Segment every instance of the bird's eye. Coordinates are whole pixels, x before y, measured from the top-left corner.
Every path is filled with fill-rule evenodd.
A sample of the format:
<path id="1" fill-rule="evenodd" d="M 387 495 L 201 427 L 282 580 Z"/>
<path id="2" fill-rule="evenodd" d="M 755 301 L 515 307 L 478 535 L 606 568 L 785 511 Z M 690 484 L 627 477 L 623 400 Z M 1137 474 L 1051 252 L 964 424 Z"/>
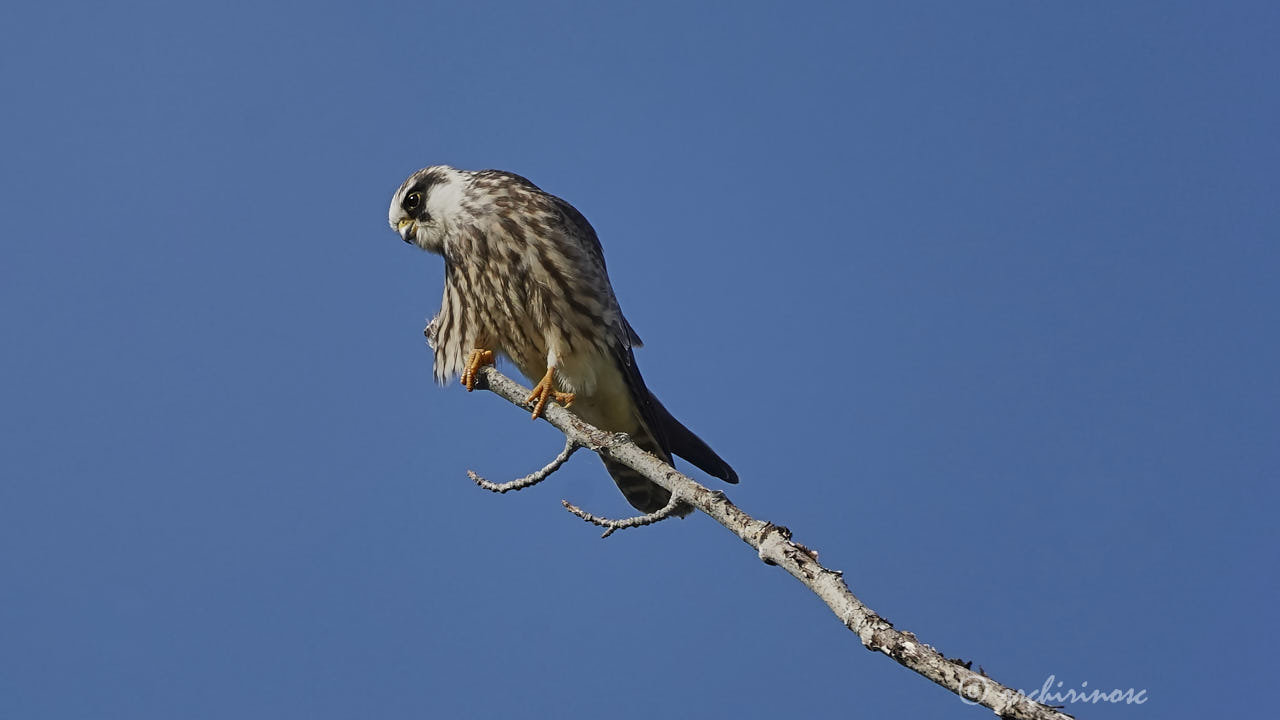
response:
<path id="1" fill-rule="evenodd" d="M 410 193 L 405 196 L 402 202 L 402 208 L 407 212 L 413 213 L 420 208 L 422 204 L 422 197 L 421 193 L 415 191 Z"/>

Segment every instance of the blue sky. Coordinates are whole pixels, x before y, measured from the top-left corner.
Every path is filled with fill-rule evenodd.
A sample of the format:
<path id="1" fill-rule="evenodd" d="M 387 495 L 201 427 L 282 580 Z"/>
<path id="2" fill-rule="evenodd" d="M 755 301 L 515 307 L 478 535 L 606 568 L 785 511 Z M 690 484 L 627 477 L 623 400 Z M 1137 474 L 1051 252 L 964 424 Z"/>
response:
<path id="1" fill-rule="evenodd" d="M 647 345 L 637 356 L 650 386 L 737 469 L 743 481 L 728 494 L 749 513 L 790 527 L 877 612 L 1013 686 L 1146 690 L 1145 705 L 1067 707 L 1079 717 L 1222 717 L 1256 708 L 1274 668 L 1280 408 L 1277 271 L 1280 267 L 1279 12 L 1273 3 L 508 3 L 396 4 L 10 4 L 0 13 L 3 162 L 0 166 L 0 368 L 0 717 L 10 718 L 705 717 L 987 717 L 886 658 L 864 651 L 816 598 L 703 516 L 605 539 L 560 508 L 561 497 L 608 515 L 627 509 L 594 457 L 580 456 L 542 487 L 498 498 L 468 483 L 468 467 L 498 481 L 529 472 L 560 450 L 558 434 L 491 395 L 434 386 L 421 329 L 440 301 L 442 261 L 406 246 L 385 226 L 389 197 L 407 174 L 429 164 L 512 169 L 578 206 L 600 232 L 619 301 Z"/>

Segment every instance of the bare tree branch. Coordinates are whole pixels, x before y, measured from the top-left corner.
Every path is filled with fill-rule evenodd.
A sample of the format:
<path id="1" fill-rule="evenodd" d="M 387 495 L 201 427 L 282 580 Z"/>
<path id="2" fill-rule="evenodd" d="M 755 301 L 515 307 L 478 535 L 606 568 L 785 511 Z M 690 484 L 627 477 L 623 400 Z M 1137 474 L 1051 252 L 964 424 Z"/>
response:
<path id="1" fill-rule="evenodd" d="M 661 521 L 674 515 L 679 516 L 678 510 L 683 506 L 678 499 L 673 495 L 666 505 L 655 512 L 619 520 L 612 519 L 596 516 L 570 503 L 566 500 L 561 500 L 564 507 L 571 513 L 589 523 L 606 528 L 601 537 L 606 538 L 617 530 L 650 525 Z"/>
<path id="2" fill-rule="evenodd" d="M 985 706 L 1003 718 L 1026 720 L 1069 720 L 1073 717 L 1033 700 L 979 672 L 970 671 L 967 663 L 947 658 L 909 632 L 898 630 L 855 597 L 844 581 L 841 571 L 826 568 L 818 562 L 818 553 L 792 540 L 788 528 L 753 518 L 732 503 L 724 493 L 703 486 L 635 445 L 625 435 L 606 432 L 589 425 L 558 405 L 548 403 L 543 417 L 567 436 L 566 459 L 571 447 L 584 446 L 611 460 L 628 466 L 672 492 L 672 503 L 684 502 L 701 510 L 757 550 L 759 558 L 767 564 L 781 567 L 815 593 L 866 648 L 883 654 L 961 697 L 967 703 Z M 488 365 L 480 370 L 476 386 L 486 388 L 523 409 L 532 407 L 524 401 L 530 391 Z M 579 517 L 590 515 L 580 511 Z"/>
<path id="3" fill-rule="evenodd" d="M 485 479 L 473 471 L 468 470 L 468 475 L 479 487 L 492 492 L 501 494 L 511 491 L 518 491 L 535 485 L 545 479 L 561 467 L 580 446 L 571 439 L 567 438 L 565 447 L 560 454 L 547 465 L 541 469 L 524 477 L 504 483 L 494 483 Z"/>

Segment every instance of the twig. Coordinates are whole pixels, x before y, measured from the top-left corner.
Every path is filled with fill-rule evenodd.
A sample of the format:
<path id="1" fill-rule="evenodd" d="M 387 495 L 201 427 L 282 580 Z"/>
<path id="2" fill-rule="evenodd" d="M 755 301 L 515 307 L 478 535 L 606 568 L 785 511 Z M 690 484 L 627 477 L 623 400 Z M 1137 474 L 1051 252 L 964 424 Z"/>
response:
<path id="1" fill-rule="evenodd" d="M 487 480 L 480 476 L 472 470 L 468 470 L 468 476 L 481 488 L 500 494 L 510 491 L 518 491 L 536 485 L 560 468 L 580 446 L 570 439 L 566 439 L 565 449 L 547 465 L 541 469 L 524 477 L 504 483 L 495 483 Z"/>
<path id="2" fill-rule="evenodd" d="M 617 530 L 650 525 L 671 517 L 682 505 L 673 494 L 667 504 L 655 512 L 619 520 L 612 519 L 596 516 L 572 504 L 566 500 L 562 500 L 562 504 L 568 511 L 587 522 L 607 529 L 600 537 L 607 538 Z"/>
<path id="3" fill-rule="evenodd" d="M 820 565 L 817 552 L 791 541 L 791 533 L 786 528 L 753 518 L 731 502 L 724 493 L 707 488 L 654 457 L 623 436 L 606 432 L 587 424 L 559 405 L 548 403 L 543 418 L 566 435 L 570 444 L 589 448 L 604 457 L 630 467 L 672 493 L 671 502 L 684 502 L 700 509 L 756 550 L 765 563 L 779 566 L 815 593 L 867 649 L 882 653 L 963 698 L 967 703 L 985 706 L 1001 717 L 1023 720 L 1071 720 L 1071 716 L 1037 702 L 979 672 L 972 671 L 962 663 L 950 660 L 909 632 L 895 629 L 891 623 L 867 607 L 849 589 L 840 572 Z M 529 391 L 489 365 L 478 371 L 487 389 L 522 408 Z"/>

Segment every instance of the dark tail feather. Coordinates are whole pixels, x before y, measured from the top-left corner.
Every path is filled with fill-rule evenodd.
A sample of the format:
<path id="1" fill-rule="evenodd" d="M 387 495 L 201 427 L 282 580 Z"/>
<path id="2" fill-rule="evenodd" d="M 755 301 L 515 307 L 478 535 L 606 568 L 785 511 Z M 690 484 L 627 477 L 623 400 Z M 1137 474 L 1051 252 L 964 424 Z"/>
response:
<path id="1" fill-rule="evenodd" d="M 738 476 L 734 470 L 700 438 L 670 414 L 654 395 L 649 393 L 654 417 L 659 426 L 653 430 L 659 437 L 663 437 L 670 452 L 683 458 L 710 475 L 732 484 L 738 483 Z"/>
<path id="2" fill-rule="evenodd" d="M 607 470 L 629 503 L 642 512 L 651 513 L 662 509 L 670 501 L 671 495 L 669 491 L 649 480 L 639 473 L 626 466 L 601 457 Z M 682 517 L 688 515 L 692 510 L 691 506 L 681 504 L 675 511 L 675 514 Z"/>
<path id="3" fill-rule="evenodd" d="M 607 470 L 625 497 L 632 506 L 645 513 L 655 512 L 665 507 L 672 497 L 668 490 L 646 478 L 638 472 L 623 464 L 614 462 L 601 456 Z M 642 449 L 671 465 L 671 456 L 649 432 L 642 431 L 633 436 L 632 440 Z M 688 515 L 692 510 L 692 506 L 682 505 L 674 511 L 681 517 Z"/>
<path id="4" fill-rule="evenodd" d="M 669 463 L 671 454 L 678 455 L 709 474 L 730 483 L 738 483 L 738 477 L 732 468 L 691 431 L 672 416 L 650 392 L 647 409 L 650 429 L 635 434 L 632 438 L 638 446 Z M 608 471 L 630 504 L 645 513 L 652 513 L 664 507 L 670 499 L 670 492 L 628 467 L 601 457 Z M 674 513 L 683 517 L 693 510 L 690 506 L 682 505 Z M 655 439 L 656 434 L 662 441 Z"/>

